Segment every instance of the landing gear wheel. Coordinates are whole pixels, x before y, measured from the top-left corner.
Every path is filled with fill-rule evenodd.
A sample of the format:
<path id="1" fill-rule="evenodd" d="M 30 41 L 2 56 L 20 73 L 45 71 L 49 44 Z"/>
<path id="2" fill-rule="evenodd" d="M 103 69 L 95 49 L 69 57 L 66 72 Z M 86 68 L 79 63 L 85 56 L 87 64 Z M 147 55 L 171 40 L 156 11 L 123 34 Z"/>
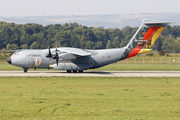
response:
<path id="1" fill-rule="evenodd" d="M 71 73 L 71 70 L 67 70 L 67 73 Z"/>
<path id="2" fill-rule="evenodd" d="M 77 73 L 77 70 L 73 70 L 73 73 Z"/>
<path id="3" fill-rule="evenodd" d="M 29 68 L 22 68 L 24 69 L 24 73 L 27 73 L 28 69 Z"/>
<path id="4" fill-rule="evenodd" d="M 27 69 L 24 69 L 24 73 L 27 73 Z"/>
<path id="5" fill-rule="evenodd" d="M 79 70 L 79 73 L 83 73 L 83 70 Z"/>

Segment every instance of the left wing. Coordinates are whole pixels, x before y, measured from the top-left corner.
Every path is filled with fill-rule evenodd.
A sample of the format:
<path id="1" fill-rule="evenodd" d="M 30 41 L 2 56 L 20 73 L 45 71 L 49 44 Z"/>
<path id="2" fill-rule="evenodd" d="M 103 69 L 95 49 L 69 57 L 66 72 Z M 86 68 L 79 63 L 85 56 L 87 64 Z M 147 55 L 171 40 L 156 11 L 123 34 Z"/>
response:
<path id="1" fill-rule="evenodd" d="M 89 56 L 93 53 L 86 52 L 85 50 L 77 48 L 63 47 L 61 48 L 56 48 L 61 52 L 70 53 L 77 56 Z"/>
<path id="2" fill-rule="evenodd" d="M 53 50 L 52 54 L 50 48 L 49 49 L 49 53 L 45 56 L 49 58 L 50 58 L 50 62 L 49 65 L 51 68 L 51 58 L 56 59 L 56 63 L 58 67 L 58 63 L 59 59 L 61 61 L 70 61 L 76 59 L 77 57 L 88 56 L 89 56 L 93 53 L 87 52 L 85 50 L 77 48 L 63 47 L 62 48 L 58 48 L 54 49 Z"/>

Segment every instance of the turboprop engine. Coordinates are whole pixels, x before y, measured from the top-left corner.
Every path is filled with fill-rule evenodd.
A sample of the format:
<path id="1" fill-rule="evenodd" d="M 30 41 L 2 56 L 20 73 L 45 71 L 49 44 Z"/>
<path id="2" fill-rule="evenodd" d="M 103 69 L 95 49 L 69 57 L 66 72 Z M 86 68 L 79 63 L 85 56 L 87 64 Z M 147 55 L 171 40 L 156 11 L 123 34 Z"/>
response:
<path id="1" fill-rule="evenodd" d="M 76 56 L 71 53 L 61 53 L 63 54 L 59 54 L 59 60 L 61 61 L 65 61 L 63 60 L 68 61 L 76 59 Z"/>

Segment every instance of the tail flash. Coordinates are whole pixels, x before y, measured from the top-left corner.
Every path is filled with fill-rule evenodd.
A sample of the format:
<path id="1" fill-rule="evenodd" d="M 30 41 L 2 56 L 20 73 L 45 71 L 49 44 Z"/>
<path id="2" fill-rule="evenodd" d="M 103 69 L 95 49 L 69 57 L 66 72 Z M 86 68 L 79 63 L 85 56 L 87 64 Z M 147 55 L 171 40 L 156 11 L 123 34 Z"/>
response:
<path id="1" fill-rule="evenodd" d="M 156 40 L 163 30 L 166 25 L 170 23 L 171 22 L 160 22 L 144 19 L 146 20 L 143 20 L 142 24 L 134 35 L 130 41 L 127 45 L 126 47 L 131 51 L 128 55 L 127 58 L 133 57 L 134 56 L 138 54 L 140 53 L 138 52 L 143 53 L 141 52 L 142 48 L 145 51 L 151 51 L 149 50 L 145 50 L 146 49 L 150 49 Z"/>

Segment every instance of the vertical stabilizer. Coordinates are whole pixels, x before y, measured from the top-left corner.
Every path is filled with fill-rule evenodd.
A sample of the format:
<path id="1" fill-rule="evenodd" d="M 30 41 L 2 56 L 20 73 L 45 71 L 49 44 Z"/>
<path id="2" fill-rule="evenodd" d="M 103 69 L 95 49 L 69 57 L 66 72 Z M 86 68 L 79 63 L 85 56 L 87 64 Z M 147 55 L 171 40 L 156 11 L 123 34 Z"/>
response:
<path id="1" fill-rule="evenodd" d="M 131 39 L 129 43 L 128 43 L 126 47 L 130 52 L 127 57 L 128 58 L 132 57 L 136 55 L 141 51 L 142 54 L 142 49 L 147 49 L 151 49 L 152 46 L 167 24 L 170 24 L 170 22 L 164 22 L 156 21 L 145 19 L 143 20 L 141 25 L 137 31 Z M 149 51 L 151 50 L 147 50 Z"/>

